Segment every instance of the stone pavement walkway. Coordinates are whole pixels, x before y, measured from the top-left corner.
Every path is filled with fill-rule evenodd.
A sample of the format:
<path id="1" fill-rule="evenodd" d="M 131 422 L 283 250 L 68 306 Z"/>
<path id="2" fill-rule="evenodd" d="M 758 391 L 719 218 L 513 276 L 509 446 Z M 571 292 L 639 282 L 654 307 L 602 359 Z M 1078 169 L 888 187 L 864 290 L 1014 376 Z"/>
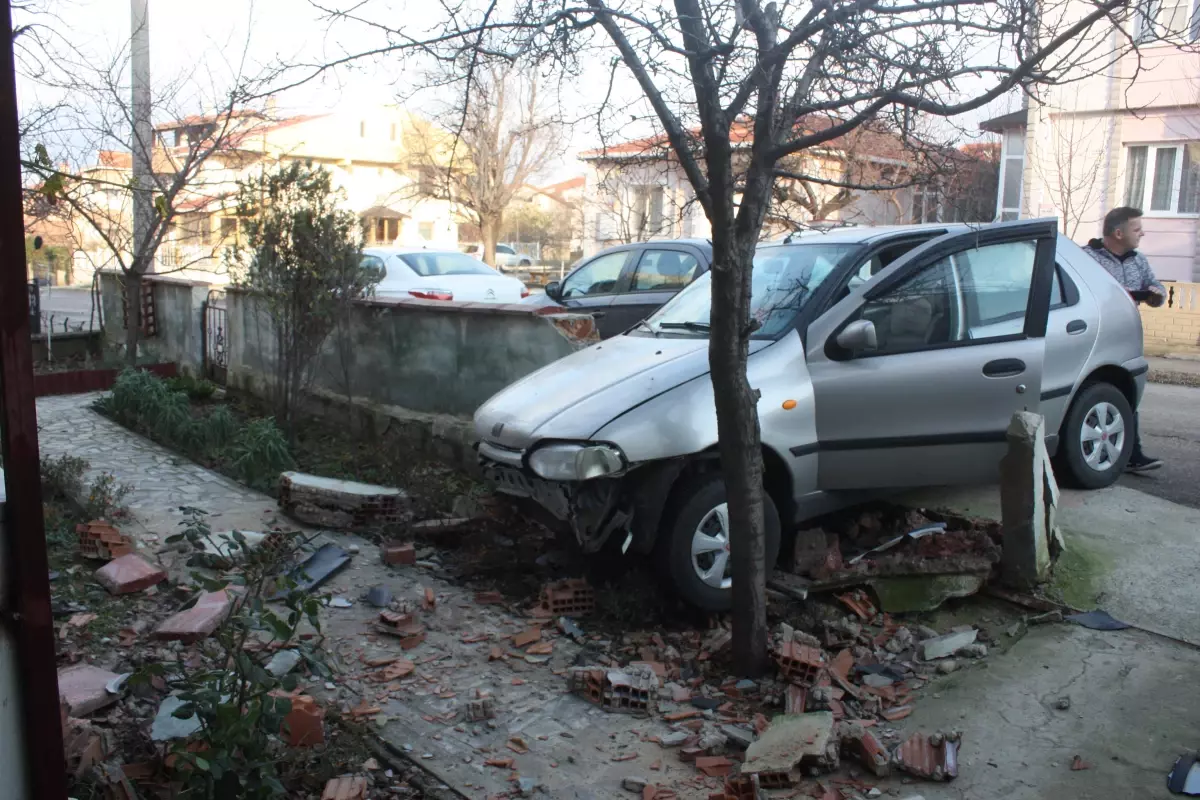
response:
<path id="1" fill-rule="evenodd" d="M 130 532 L 137 536 L 139 526 L 162 537 L 175 533 L 181 519 L 180 506 L 193 506 L 209 512 L 214 530 L 240 528 L 256 530 L 263 525 L 265 511 L 277 516 L 277 508 L 273 499 L 249 489 L 148 440 L 109 420 L 90 408 L 102 393 L 83 394 L 38 398 L 37 405 L 40 451 L 43 458 L 70 455 L 86 459 L 91 464 L 86 480 L 90 482 L 103 472 L 111 473 L 117 481 L 131 487 L 125 502 L 138 523 Z"/>

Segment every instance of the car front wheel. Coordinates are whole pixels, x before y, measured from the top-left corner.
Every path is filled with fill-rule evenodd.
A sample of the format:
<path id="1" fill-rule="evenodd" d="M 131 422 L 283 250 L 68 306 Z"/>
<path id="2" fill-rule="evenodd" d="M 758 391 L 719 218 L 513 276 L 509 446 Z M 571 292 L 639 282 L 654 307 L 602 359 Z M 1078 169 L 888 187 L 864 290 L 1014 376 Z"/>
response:
<path id="1" fill-rule="evenodd" d="M 688 482 L 676 494 L 673 512 L 665 517 L 657 546 L 660 569 L 667 575 L 682 598 L 700 609 L 710 611 L 725 611 L 732 607 L 732 564 L 730 556 L 730 523 L 724 480 L 718 472 L 684 479 Z M 768 572 L 773 568 L 779 551 L 781 526 L 779 515 L 769 496 L 764 493 L 764 517 L 766 540 L 766 561 Z"/>
<path id="2" fill-rule="evenodd" d="M 1086 489 L 1104 488 L 1115 483 L 1122 473 L 1131 455 L 1134 444 L 1134 413 L 1124 393 L 1110 383 L 1094 383 L 1084 388 L 1074 400 L 1062 427 L 1059 454 L 1059 461 L 1072 485 Z"/>

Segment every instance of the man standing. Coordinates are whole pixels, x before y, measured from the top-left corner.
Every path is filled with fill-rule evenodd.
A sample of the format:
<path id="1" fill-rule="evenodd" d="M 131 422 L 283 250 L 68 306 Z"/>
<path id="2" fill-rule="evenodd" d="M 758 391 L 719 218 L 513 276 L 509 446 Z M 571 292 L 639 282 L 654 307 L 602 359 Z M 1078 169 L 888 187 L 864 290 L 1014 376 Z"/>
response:
<path id="1" fill-rule="evenodd" d="M 1126 206 L 1114 208 L 1106 214 L 1103 223 L 1103 239 L 1091 239 L 1085 250 L 1119 282 L 1137 303 L 1146 302 L 1153 307 L 1162 306 L 1166 297 L 1166 289 L 1156 278 L 1145 256 L 1136 250 L 1143 235 L 1142 210 Z M 1132 472 L 1145 472 L 1162 467 L 1162 461 L 1148 456 L 1142 451 L 1136 408 L 1134 414 L 1134 447 L 1126 470 Z"/>

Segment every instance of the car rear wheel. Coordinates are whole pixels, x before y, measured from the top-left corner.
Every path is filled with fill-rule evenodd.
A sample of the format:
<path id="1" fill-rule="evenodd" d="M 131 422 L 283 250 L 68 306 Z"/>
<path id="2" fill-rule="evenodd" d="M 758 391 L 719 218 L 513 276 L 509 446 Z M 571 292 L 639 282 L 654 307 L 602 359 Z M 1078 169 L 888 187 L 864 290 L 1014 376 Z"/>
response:
<path id="1" fill-rule="evenodd" d="M 526 267 L 531 266 L 531 261 L 528 259 L 521 259 L 519 262 L 519 266 Z"/>
<path id="2" fill-rule="evenodd" d="M 657 546 L 660 569 L 667 575 L 682 598 L 698 608 L 709 611 L 725 611 L 732 607 L 732 566 L 729 547 L 729 517 L 724 480 L 718 472 L 684 478 L 687 483 L 677 489 L 673 512 L 665 517 Z M 766 560 L 769 570 L 773 568 L 779 551 L 781 526 L 778 512 L 769 496 L 764 494 L 764 519 L 766 530 Z"/>
<path id="3" fill-rule="evenodd" d="M 1060 433 L 1059 462 L 1071 484 L 1084 489 L 1104 488 L 1115 483 L 1125 469 L 1134 445 L 1134 413 L 1124 393 L 1110 383 L 1095 383 L 1084 387 L 1072 404 Z"/>

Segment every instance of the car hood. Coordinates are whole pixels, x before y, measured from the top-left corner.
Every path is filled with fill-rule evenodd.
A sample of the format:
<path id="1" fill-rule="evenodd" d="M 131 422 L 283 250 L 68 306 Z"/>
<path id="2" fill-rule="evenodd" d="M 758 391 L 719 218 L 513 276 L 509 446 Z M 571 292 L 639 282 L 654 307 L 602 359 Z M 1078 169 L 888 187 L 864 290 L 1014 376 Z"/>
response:
<path id="1" fill-rule="evenodd" d="M 522 450 L 541 439 L 587 439 L 613 419 L 648 399 L 708 373 L 708 338 L 694 337 L 660 338 L 624 335 L 581 350 L 538 370 L 499 392 L 475 412 L 475 428 L 479 438 L 509 450 Z M 751 342 L 752 353 L 769 342 Z"/>

